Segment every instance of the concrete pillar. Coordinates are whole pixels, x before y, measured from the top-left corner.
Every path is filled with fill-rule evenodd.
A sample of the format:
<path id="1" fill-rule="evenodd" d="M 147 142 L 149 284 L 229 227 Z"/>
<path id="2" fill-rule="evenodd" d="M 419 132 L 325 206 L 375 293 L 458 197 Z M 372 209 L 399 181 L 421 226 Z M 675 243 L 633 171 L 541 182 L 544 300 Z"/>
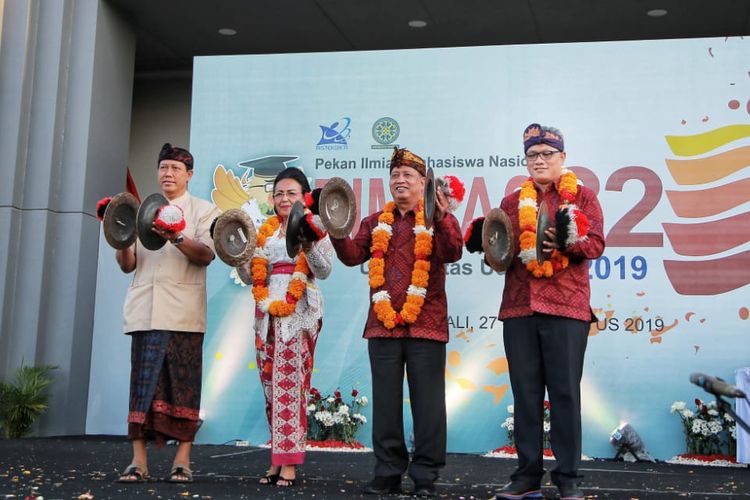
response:
<path id="1" fill-rule="evenodd" d="M 124 190 L 128 149 L 135 49 L 135 34 L 123 19 L 103 0 L 4 0 L 0 46 L 0 179 L 0 291 L 0 378 L 7 381 L 21 364 L 58 364 L 50 407 L 39 427 L 39 435 L 73 435 L 85 432 L 100 226 L 93 213 L 97 199 Z"/>

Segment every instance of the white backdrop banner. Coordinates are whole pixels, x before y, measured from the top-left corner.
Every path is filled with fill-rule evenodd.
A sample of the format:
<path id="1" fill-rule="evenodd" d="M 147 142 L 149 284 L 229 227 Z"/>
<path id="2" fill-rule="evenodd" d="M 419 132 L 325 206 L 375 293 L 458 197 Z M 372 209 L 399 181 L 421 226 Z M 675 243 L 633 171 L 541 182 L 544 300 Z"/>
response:
<path id="1" fill-rule="evenodd" d="M 680 419 L 669 411 L 673 401 L 710 397 L 687 380 L 695 370 L 731 379 L 735 369 L 750 365 L 749 285 L 750 279 L 750 179 L 747 168 L 750 163 L 750 41 L 738 38 L 689 40 L 196 58 L 194 71 L 191 149 L 198 162 L 190 190 L 225 209 L 243 206 L 260 220 L 270 212 L 269 182 L 284 166 L 299 166 L 319 186 L 335 175 L 350 182 L 358 198 L 358 219 L 380 209 L 388 199 L 388 161 L 393 146 L 407 147 L 427 159 L 438 175 L 455 174 L 466 184 L 467 196 L 456 214 L 464 229 L 472 219 L 489 211 L 527 176 L 522 152 L 522 130 L 532 122 L 559 127 L 565 135 L 568 165 L 599 196 L 605 215 L 606 253 L 591 264 L 592 305 L 600 320 L 591 329 L 584 374 L 584 454 L 600 457 L 614 456 L 607 437 L 621 422 L 630 422 L 656 457 L 663 458 L 685 451 Z M 502 341 L 502 323 L 496 320 L 504 278 L 483 265 L 477 256 L 466 253 L 461 261 L 448 267 L 447 289 L 451 330 L 446 373 L 450 452 L 484 452 L 506 443 L 503 422 L 512 399 Z M 203 424 L 198 440 L 216 443 L 239 439 L 265 443 L 268 436 L 252 336 L 253 306 L 250 288 L 241 286 L 228 267 L 218 261 L 209 268 L 209 325 L 205 345 Z M 365 341 L 361 339 L 368 303 L 366 267 L 348 268 L 339 263 L 330 278 L 321 283 L 326 303 L 324 325 L 316 352 L 313 386 L 325 393 L 355 389 L 370 397 L 370 376 Z M 369 424 L 359 437 L 369 444 Z"/>

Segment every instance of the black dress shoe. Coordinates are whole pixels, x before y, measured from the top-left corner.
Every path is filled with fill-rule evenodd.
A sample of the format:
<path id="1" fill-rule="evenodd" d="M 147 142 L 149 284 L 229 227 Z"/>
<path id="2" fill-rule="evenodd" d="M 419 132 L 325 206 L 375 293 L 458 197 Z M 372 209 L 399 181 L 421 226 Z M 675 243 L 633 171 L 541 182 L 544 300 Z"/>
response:
<path id="1" fill-rule="evenodd" d="M 496 492 L 494 499 L 511 500 L 516 500 L 529 499 L 544 498 L 539 485 L 529 485 L 528 483 L 516 482 L 511 482 Z"/>
<path id="2" fill-rule="evenodd" d="M 363 493 L 366 494 L 381 495 L 393 493 L 401 493 L 401 476 L 396 475 L 394 476 L 375 476 L 373 480 L 368 483 L 363 489 Z"/>
<path id="3" fill-rule="evenodd" d="M 415 481 L 415 488 L 413 494 L 416 496 L 429 497 L 433 497 L 437 496 L 437 492 L 433 482 L 431 481 Z"/>
<path id="4" fill-rule="evenodd" d="M 564 484 L 558 486 L 560 496 L 560 500 L 584 500 L 584 495 L 583 491 L 579 488 L 577 484 L 573 483 L 574 484 Z"/>

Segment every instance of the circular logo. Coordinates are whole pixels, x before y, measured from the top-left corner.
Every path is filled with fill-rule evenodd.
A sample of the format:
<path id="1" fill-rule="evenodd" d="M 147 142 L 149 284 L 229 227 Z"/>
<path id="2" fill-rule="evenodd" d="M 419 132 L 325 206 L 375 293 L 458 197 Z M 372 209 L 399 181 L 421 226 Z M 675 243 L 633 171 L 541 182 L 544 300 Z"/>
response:
<path id="1" fill-rule="evenodd" d="M 382 145 L 389 145 L 396 141 L 399 135 L 400 131 L 398 123 L 395 119 L 388 117 L 382 117 L 374 122 L 372 129 L 372 136 L 376 142 Z"/>

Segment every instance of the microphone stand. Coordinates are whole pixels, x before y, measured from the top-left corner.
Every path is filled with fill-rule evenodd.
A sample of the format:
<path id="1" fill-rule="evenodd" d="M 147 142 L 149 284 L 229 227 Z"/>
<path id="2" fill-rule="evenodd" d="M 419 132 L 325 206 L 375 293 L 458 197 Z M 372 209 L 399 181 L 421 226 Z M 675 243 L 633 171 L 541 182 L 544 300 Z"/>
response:
<path id="1" fill-rule="evenodd" d="M 731 415 L 734 419 L 746 432 L 750 433 L 750 426 L 743 420 L 739 417 L 733 409 L 731 404 L 727 401 L 717 394 L 713 394 L 716 398 L 717 407 L 723 410 Z M 744 398 L 747 399 L 747 397 Z"/>

